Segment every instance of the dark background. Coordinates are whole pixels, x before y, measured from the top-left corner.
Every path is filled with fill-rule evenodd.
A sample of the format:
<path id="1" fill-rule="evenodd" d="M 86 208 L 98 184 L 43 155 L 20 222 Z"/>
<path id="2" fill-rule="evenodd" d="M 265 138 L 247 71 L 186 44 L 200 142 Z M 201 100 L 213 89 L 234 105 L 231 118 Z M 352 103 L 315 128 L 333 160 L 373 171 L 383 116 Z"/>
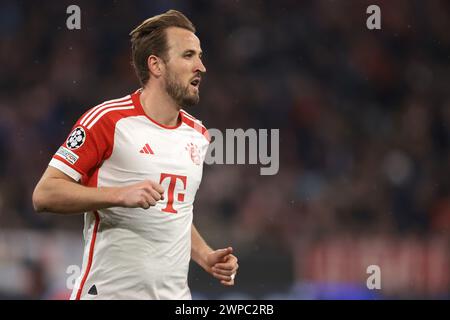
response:
<path id="1" fill-rule="evenodd" d="M 202 84 L 200 105 L 188 110 L 210 128 L 280 129 L 280 170 L 276 176 L 260 176 L 258 165 L 206 165 L 194 209 L 194 220 L 201 233 L 213 247 L 233 246 L 241 265 L 235 288 L 225 289 L 195 266 L 191 269 L 190 284 L 195 298 L 252 298 L 315 299 L 338 298 L 449 298 L 450 292 L 450 89 L 450 6 L 448 1 L 329 1 L 9 1 L 2 0 L 0 6 L 0 298 L 58 299 L 67 297 L 66 269 L 70 264 L 81 265 L 82 235 L 82 215 L 62 216 L 34 213 L 31 202 L 32 191 L 52 156 L 82 113 L 101 102 L 123 96 L 140 87 L 130 64 L 129 32 L 146 18 L 173 8 L 184 12 L 196 26 L 208 71 Z M 81 7 L 81 30 L 68 30 L 66 9 L 71 3 Z M 366 9 L 371 3 L 381 7 L 381 30 L 368 30 Z M 367 290 L 368 265 L 381 266 L 382 290 Z"/>

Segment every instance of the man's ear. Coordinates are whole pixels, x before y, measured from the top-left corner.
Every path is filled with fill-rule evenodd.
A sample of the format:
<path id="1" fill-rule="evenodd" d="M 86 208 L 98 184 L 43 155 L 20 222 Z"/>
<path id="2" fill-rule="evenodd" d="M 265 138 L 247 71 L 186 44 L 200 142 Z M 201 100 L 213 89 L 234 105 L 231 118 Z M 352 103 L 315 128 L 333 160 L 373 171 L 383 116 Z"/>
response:
<path id="1" fill-rule="evenodd" d="M 147 60 L 147 64 L 149 71 L 151 75 L 157 78 L 161 76 L 162 75 L 162 71 L 164 67 L 162 59 L 154 55 L 150 55 Z"/>

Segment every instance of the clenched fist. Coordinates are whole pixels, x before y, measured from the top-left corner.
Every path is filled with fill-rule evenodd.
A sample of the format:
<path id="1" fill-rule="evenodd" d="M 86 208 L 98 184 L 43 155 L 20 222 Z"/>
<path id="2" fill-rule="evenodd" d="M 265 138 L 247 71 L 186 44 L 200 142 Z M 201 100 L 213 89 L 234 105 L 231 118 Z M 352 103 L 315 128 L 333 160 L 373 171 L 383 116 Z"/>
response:
<path id="1" fill-rule="evenodd" d="M 124 187 L 117 188 L 117 194 L 119 206 L 131 208 L 135 208 L 139 207 L 145 209 L 156 205 L 157 201 L 164 200 L 164 188 L 159 184 L 155 182 L 148 180 Z"/>

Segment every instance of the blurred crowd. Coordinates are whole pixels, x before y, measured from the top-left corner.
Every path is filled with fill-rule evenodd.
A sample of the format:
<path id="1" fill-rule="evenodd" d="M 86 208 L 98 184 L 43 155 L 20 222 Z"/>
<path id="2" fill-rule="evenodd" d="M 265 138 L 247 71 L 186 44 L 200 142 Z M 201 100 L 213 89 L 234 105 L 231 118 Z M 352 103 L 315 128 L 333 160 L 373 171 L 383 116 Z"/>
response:
<path id="1" fill-rule="evenodd" d="M 450 47 L 450 4 L 446 1 L 329 1 L 256 1 L 80 1 L 76 3 L 81 9 L 81 30 L 68 30 L 66 25 L 68 1 L 5 1 L 0 4 L 0 88 L 0 229 L 80 230 L 81 216 L 63 217 L 34 213 L 31 202 L 32 191 L 54 152 L 67 136 L 73 124 L 84 111 L 103 101 L 123 96 L 136 90 L 139 85 L 130 64 L 129 32 L 144 19 L 172 8 L 182 11 L 194 22 L 201 41 L 207 73 L 202 83 L 200 105 L 188 110 L 208 127 L 221 129 L 232 128 L 280 129 L 280 170 L 276 176 L 260 176 L 258 165 L 205 165 L 203 180 L 195 204 L 194 220 L 206 238 L 216 245 L 231 243 L 243 247 L 247 244 L 271 245 L 289 251 L 303 242 L 339 234 L 369 235 L 374 234 L 434 236 L 450 234 Z M 381 30 L 368 30 L 366 7 L 377 3 L 381 9 Z"/>

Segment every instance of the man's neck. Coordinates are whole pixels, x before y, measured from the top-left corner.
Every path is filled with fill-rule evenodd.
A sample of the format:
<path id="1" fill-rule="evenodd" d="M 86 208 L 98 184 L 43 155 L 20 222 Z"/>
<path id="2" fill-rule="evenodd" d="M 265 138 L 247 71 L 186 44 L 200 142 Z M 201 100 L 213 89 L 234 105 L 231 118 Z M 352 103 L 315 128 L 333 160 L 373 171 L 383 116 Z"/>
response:
<path id="1" fill-rule="evenodd" d="M 148 85 L 142 89 L 140 97 L 140 101 L 144 111 L 148 116 L 157 122 L 163 125 L 168 126 L 177 126 L 180 120 L 179 117 L 179 112 L 180 108 L 167 93 L 166 91 L 159 88 L 152 88 Z"/>

